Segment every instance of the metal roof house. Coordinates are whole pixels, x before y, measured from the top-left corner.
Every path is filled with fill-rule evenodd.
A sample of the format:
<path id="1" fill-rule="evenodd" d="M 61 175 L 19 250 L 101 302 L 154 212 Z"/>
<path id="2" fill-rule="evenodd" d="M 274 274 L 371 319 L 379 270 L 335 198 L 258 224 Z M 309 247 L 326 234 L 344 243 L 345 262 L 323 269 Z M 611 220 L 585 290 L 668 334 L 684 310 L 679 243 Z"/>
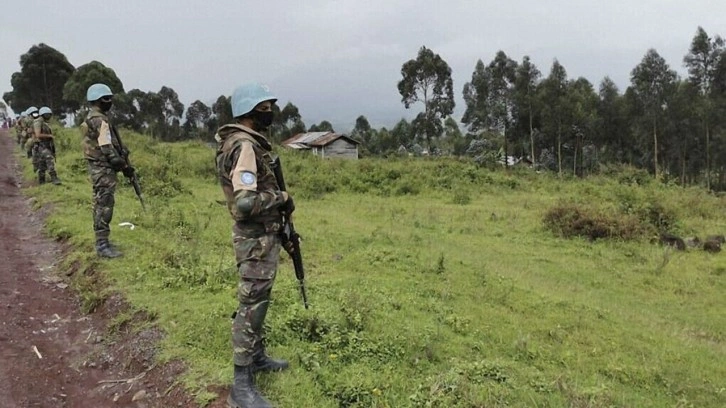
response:
<path id="1" fill-rule="evenodd" d="M 292 149 L 303 150 L 310 150 L 315 155 L 325 158 L 335 158 L 358 159 L 358 148 L 359 142 L 345 135 L 332 132 L 310 132 L 298 134 L 282 142 L 282 145 Z"/>

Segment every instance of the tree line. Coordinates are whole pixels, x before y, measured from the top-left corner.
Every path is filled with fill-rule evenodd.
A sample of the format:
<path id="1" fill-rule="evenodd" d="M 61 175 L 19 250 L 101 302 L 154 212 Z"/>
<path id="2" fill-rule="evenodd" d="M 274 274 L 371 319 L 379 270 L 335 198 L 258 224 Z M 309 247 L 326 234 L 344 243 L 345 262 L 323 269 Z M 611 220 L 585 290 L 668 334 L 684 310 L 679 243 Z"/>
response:
<path id="1" fill-rule="evenodd" d="M 469 156 L 482 165 L 509 164 L 509 156 L 525 158 L 533 167 L 583 176 L 613 165 L 626 164 L 645 169 L 659 179 L 674 180 L 684 185 L 702 184 L 711 189 L 726 190 L 726 48 L 720 36 L 711 37 L 699 26 L 683 62 L 689 76 L 682 79 L 654 49 L 648 50 L 639 64 L 630 72 L 630 84 L 623 93 L 608 76 L 596 87 L 585 78 L 568 78 L 566 68 L 555 59 L 546 77 L 526 55 L 519 63 L 500 50 L 487 65 L 480 59 L 475 63 L 471 78 L 462 88 L 465 110 L 459 124 L 452 116 L 455 105 L 451 67 L 437 54 L 423 45 L 415 58 L 403 63 L 398 88 L 405 108 L 422 105 L 423 109 L 410 121 L 402 119 L 391 128 L 373 129 L 364 114 L 358 117 L 350 136 L 360 141 L 362 154 L 376 156 L 414 153 L 419 154 Z M 57 112 L 81 118 L 85 104 L 85 91 L 91 83 L 107 83 L 115 93 L 113 119 L 120 125 L 165 141 L 194 139 L 211 140 L 217 127 L 232 120 L 230 98 L 222 94 L 210 107 L 197 99 L 185 108 L 172 88 L 163 85 L 157 92 L 134 89 L 126 92 L 121 81 L 112 69 L 95 60 L 75 68 L 62 53 L 45 44 L 38 44 L 20 57 L 21 70 L 11 75 L 13 90 L 2 95 L 16 112 L 33 105 L 45 105 Z M 288 101 L 282 108 L 275 106 L 276 114 L 269 136 L 276 142 L 305 131 L 335 131 L 328 120 L 306 127 L 297 106 Z"/>
<path id="2" fill-rule="evenodd" d="M 630 73 L 630 84 L 622 94 L 611 78 L 605 77 L 596 89 L 586 78 L 569 79 L 565 68 L 556 59 L 545 77 L 526 55 L 519 63 L 500 50 L 488 64 L 478 59 L 469 82 L 463 88 L 465 111 L 461 120 L 466 132 L 463 143 L 450 117 L 453 107 L 451 70 L 441 58 L 425 47 L 420 48 L 417 58 L 403 64 L 401 81 L 398 85 L 405 107 L 420 101 L 425 108 L 410 125 L 417 139 L 428 144 L 431 151 L 448 151 L 456 155 L 471 155 L 482 161 L 498 161 L 505 155 L 526 157 L 537 167 L 579 175 L 592 173 L 612 164 L 627 164 L 649 170 L 657 179 L 674 180 L 684 185 L 701 183 L 710 188 L 721 190 L 726 188 L 726 51 L 721 36 L 711 37 L 699 26 L 683 62 L 688 71 L 688 78 L 681 78 L 655 49 L 648 50 L 641 61 Z"/>

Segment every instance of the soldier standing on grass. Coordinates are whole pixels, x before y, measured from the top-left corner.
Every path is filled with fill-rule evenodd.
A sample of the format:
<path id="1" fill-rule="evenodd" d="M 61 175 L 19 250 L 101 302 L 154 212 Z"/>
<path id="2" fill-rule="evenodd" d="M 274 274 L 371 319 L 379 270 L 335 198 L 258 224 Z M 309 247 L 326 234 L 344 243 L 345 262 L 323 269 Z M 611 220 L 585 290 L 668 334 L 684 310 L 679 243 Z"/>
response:
<path id="1" fill-rule="evenodd" d="M 88 169 L 93 188 L 93 225 L 96 242 L 96 250 L 98 255 L 105 258 L 115 258 L 123 255 L 109 242 L 110 230 L 110 224 L 112 219 L 115 201 L 114 196 L 117 183 L 117 172 L 121 171 L 125 176 L 130 177 L 134 175 L 134 168 L 128 165 L 125 158 L 129 152 L 122 150 L 106 114 L 111 109 L 113 94 L 108 86 L 104 84 L 98 83 L 90 86 L 87 91 L 87 100 L 91 106 L 87 117 L 81 126 L 83 140 L 84 156 L 88 163 Z"/>
<path id="2" fill-rule="evenodd" d="M 34 130 L 34 136 L 37 145 L 34 155 L 34 160 L 36 160 L 38 169 L 38 183 L 43 185 L 46 181 L 45 174 L 46 170 L 51 178 L 51 182 L 55 185 L 60 185 L 61 181 L 58 179 L 55 167 L 55 152 L 54 137 L 51 129 L 48 123 L 52 115 L 51 109 L 47 107 L 42 107 L 39 111 L 40 117 L 35 119 L 33 128 Z"/>
<path id="3" fill-rule="evenodd" d="M 231 99 L 232 111 L 235 123 L 222 126 L 217 132 L 218 148 L 216 155 L 216 168 L 230 213 L 235 222 L 233 226 L 233 242 L 240 279 L 238 286 L 239 305 L 234 318 L 232 330 L 232 339 L 234 362 L 234 382 L 227 402 L 231 408 L 259 408 L 272 407 L 259 392 L 254 383 L 254 374 L 259 371 L 277 371 L 288 367 L 288 361 L 271 359 L 266 353 L 264 342 L 264 322 L 270 302 L 270 296 L 278 265 L 281 246 L 280 234 L 282 225 L 281 209 L 290 213 L 295 209 L 291 198 L 285 191 L 281 191 L 273 173 L 271 143 L 260 133 L 267 130 L 273 119 L 272 107 L 277 99 L 266 86 L 254 83 L 236 88 Z"/>
<path id="4" fill-rule="evenodd" d="M 33 155 L 36 149 L 34 133 L 34 122 L 39 116 L 37 107 L 32 106 L 26 110 L 26 116 L 23 127 L 25 134 L 23 142 L 26 152 L 28 158 L 32 159 L 33 167 L 34 172 L 37 172 L 37 161 Z"/>
<path id="5" fill-rule="evenodd" d="M 25 112 L 22 112 L 18 118 L 17 118 L 14 127 L 15 125 L 16 135 L 16 141 L 19 146 L 22 146 L 24 136 L 23 127 L 23 123 L 25 116 Z"/>

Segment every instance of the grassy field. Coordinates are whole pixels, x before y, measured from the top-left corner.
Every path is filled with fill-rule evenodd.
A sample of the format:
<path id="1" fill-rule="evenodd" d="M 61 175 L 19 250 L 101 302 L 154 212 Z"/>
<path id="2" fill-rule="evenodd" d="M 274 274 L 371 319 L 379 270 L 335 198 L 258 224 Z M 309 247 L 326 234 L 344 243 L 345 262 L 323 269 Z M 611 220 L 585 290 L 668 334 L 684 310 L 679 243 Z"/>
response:
<path id="1" fill-rule="evenodd" d="M 543 226 L 543 218 L 550 209 L 564 204 L 659 225 L 684 236 L 726 233 L 726 200 L 697 189 L 656 184 L 640 171 L 626 169 L 586 180 L 566 179 L 523 171 L 489 171 L 464 161 L 432 159 L 361 160 L 357 162 L 323 161 L 303 155 L 281 152 L 290 192 L 296 197 L 296 226 L 302 237 L 311 310 L 303 309 L 289 258 L 283 258 L 267 323 L 269 348 L 274 355 L 290 359 L 293 368 L 283 373 L 260 376 L 261 389 L 280 407 L 726 407 L 726 255 L 693 250 L 678 253 L 652 242 L 648 232 L 635 240 L 562 238 Z M 213 150 L 197 143 L 159 144 L 137 134 L 125 134 L 147 198 L 148 211 L 144 214 L 129 185 L 120 185 L 111 238 L 127 255 L 119 260 L 101 261 L 95 258 L 91 225 L 91 195 L 77 129 L 58 130 L 58 167 L 64 186 L 29 187 L 39 206 L 53 205 L 47 226 L 49 236 L 70 241 L 76 248 L 63 263 L 81 265 L 73 280 L 82 291 L 85 270 L 101 271 L 137 310 L 145 310 L 165 333 L 160 360 L 182 359 L 190 367 L 184 381 L 202 406 L 213 397 L 207 387 L 231 382 L 230 318 L 235 305 L 236 272 L 231 244 L 231 221 L 213 173 Z M 103 299 L 104 293 L 82 292 L 89 311 Z M 126 221 L 137 225 L 133 230 L 116 225 Z"/>

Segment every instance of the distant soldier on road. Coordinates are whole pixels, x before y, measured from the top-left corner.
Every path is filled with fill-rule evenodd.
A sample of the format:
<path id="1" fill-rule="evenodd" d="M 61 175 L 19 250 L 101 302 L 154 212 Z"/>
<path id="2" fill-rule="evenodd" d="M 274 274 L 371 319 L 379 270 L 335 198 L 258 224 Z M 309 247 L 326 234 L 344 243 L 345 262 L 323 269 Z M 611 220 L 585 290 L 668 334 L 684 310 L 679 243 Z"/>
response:
<path id="1" fill-rule="evenodd" d="M 24 110 L 17 118 L 14 127 L 15 125 L 16 137 L 16 141 L 19 146 L 22 146 L 24 137 L 24 133 L 23 124 L 26 115 Z"/>
<path id="2" fill-rule="evenodd" d="M 288 367 L 288 361 L 271 359 L 266 353 L 264 342 L 264 323 L 270 302 L 270 295 L 276 275 L 281 247 L 282 210 L 290 213 L 295 209 L 291 198 L 285 191 L 281 191 L 272 169 L 273 161 L 270 142 L 261 134 L 271 125 L 273 117 L 272 106 L 277 99 L 266 86 L 258 84 L 248 84 L 235 89 L 231 99 L 232 111 L 235 123 L 222 126 L 217 132 L 218 148 L 216 155 L 216 168 L 229 211 L 235 223 L 233 227 L 233 242 L 240 279 L 238 286 L 239 305 L 233 322 L 232 337 L 234 364 L 234 382 L 227 402 L 231 408 L 261 408 L 272 407 L 259 392 L 254 383 L 254 374 L 259 371 L 277 371 Z"/>
<path id="3" fill-rule="evenodd" d="M 51 182 L 55 185 L 59 185 L 62 183 L 57 176 L 55 165 L 55 152 L 54 137 L 48 122 L 52 115 L 51 109 L 47 107 L 41 107 L 39 111 L 40 117 L 34 120 L 34 136 L 37 146 L 34 153 L 34 159 L 37 163 L 38 171 L 38 183 L 43 185 L 46 181 L 45 173 L 47 171 L 51 178 Z"/>
<path id="4" fill-rule="evenodd" d="M 135 169 L 127 164 L 126 157 L 128 152 L 122 150 L 117 138 L 107 116 L 107 112 L 112 108 L 113 94 L 110 88 L 106 84 L 97 83 L 90 86 L 87 91 L 87 100 L 90 104 L 90 112 L 81 126 L 83 140 L 84 156 L 88 162 L 88 169 L 93 188 L 93 225 L 96 241 L 96 250 L 98 255 L 105 258 L 115 258 L 123 255 L 109 242 L 110 230 L 110 225 L 113 215 L 115 200 L 114 196 L 117 183 L 117 172 L 121 171 L 127 177 L 133 177 Z"/>

